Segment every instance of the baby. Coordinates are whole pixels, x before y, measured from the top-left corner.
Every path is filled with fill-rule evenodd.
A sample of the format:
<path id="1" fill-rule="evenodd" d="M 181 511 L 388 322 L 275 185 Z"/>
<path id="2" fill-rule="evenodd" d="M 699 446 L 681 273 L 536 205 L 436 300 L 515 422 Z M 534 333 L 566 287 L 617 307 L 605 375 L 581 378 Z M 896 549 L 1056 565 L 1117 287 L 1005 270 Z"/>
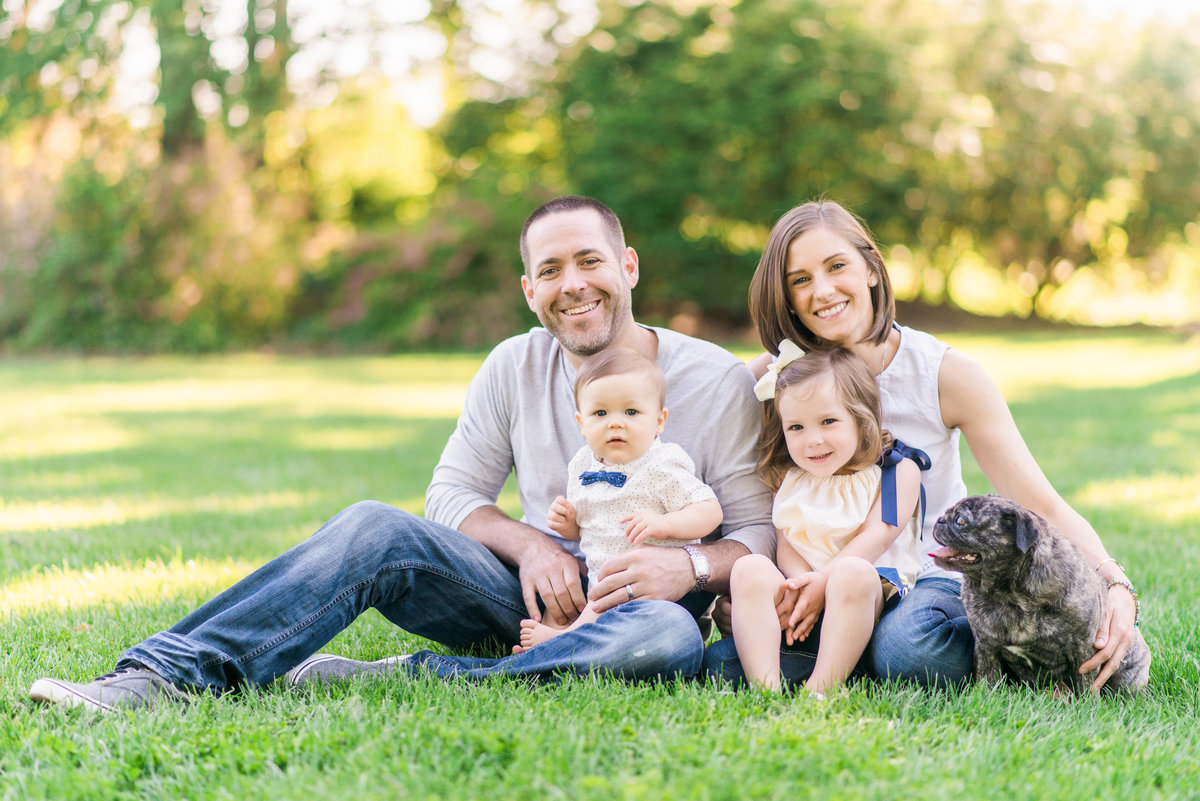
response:
<path id="1" fill-rule="evenodd" d="M 565 539 L 578 540 L 587 564 L 589 584 L 597 583 L 602 565 L 617 554 L 639 545 L 684 546 L 714 531 L 722 520 L 722 512 L 713 490 L 696 477 L 693 461 L 678 445 L 658 440 L 667 418 L 664 375 L 656 363 L 631 349 L 615 347 L 590 356 L 579 368 L 575 386 L 576 416 L 587 444 L 576 453 L 569 465 L 567 498 L 558 495 L 547 513 L 548 526 Z M 528 618 L 522 622 L 518 652 L 597 619 L 593 603 L 588 605 L 569 627 L 560 630 Z"/>

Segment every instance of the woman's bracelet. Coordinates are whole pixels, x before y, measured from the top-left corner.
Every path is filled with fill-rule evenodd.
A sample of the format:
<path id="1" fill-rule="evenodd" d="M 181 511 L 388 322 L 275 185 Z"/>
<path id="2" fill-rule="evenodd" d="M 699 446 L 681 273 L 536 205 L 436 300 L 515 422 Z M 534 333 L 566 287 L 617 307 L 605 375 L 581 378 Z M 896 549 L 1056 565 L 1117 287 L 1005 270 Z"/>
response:
<path id="1" fill-rule="evenodd" d="M 1111 562 L 1117 565 L 1118 569 L 1121 569 L 1124 573 L 1123 567 L 1119 563 L 1116 558 L 1112 557 L 1106 557 L 1098 562 L 1094 569 L 1099 572 L 1100 568 L 1104 565 Z"/>
<path id="2" fill-rule="evenodd" d="M 1131 595 L 1135 604 L 1135 627 L 1138 627 L 1140 623 L 1140 602 L 1138 593 L 1132 584 L 1128 580 L 1114 579 L 1107 582 L 1106 591 L 1115 586 L 1120 586 L 1126 589 Z"/>

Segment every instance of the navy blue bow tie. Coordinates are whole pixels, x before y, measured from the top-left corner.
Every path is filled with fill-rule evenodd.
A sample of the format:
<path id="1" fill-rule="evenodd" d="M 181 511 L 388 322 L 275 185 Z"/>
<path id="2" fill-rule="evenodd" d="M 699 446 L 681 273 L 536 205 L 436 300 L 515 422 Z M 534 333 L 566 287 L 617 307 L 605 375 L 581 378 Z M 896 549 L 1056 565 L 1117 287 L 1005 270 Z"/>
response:
<path id="1" fill-rule="evenodd" d="M 589 471 L 581 474 L 580 478 L 584 486 L 599 482 L 606 482 L 616 487 L 623 487 L 626 481 L 627 477 L 624 473 L 619 472 L 597 471 Z"/>

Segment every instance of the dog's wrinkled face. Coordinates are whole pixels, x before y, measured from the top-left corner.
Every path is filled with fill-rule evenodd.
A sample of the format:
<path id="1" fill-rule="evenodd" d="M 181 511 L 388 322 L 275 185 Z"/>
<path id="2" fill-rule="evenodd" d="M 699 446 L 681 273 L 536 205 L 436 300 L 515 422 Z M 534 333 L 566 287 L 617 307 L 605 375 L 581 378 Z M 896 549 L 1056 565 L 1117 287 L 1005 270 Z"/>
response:
<path id="1" fill-rule="evenodd" d="M 943 546 L 929 554 L 939 566 L 968 575 L 990 571 L 1011 563 L 1029 550 L 1037 539 L 1039 526 L 1035 515 L 1012 501 L 995 495 L 967 497 L 951 507 L 938 519 L 933 531 L 934 539 Z"/>

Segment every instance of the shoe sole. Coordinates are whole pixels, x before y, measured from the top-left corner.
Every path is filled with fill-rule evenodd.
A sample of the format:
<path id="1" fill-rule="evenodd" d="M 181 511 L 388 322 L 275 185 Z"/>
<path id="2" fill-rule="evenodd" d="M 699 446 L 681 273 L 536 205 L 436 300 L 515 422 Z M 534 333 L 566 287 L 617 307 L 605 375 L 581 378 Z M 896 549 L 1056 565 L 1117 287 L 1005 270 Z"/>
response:
<path id="1" fill-rule="evenodd" d="M 309 682 L 305 678 L 315 667 L 333 661 L 344 661 L 346 657 L 331 654 L 318 657 L 311 657 L 300 666 L 285 674 L 291 687 L 300 687 Z M 398 655 L 371 662 L 365 664 L 396 665 L 401 664 L 409 659 L 411 655 Z M 351 674 L 345 678 L 351 679 L 364 673 L 380 672 L 364 669 Z M 335 680 L 326 680 L 318 678 L 316 683 L 327 683 Z"/>
<path id="2" fill-rule="evenodd" d="M 111 711 L 115 708 L 98 700 L 85 695 L 57 680 L 44 678 L 35 681 L 30 690 L 30 697 L 36 701 L 64 706 L 91 708 L 98 711 Z"/>

